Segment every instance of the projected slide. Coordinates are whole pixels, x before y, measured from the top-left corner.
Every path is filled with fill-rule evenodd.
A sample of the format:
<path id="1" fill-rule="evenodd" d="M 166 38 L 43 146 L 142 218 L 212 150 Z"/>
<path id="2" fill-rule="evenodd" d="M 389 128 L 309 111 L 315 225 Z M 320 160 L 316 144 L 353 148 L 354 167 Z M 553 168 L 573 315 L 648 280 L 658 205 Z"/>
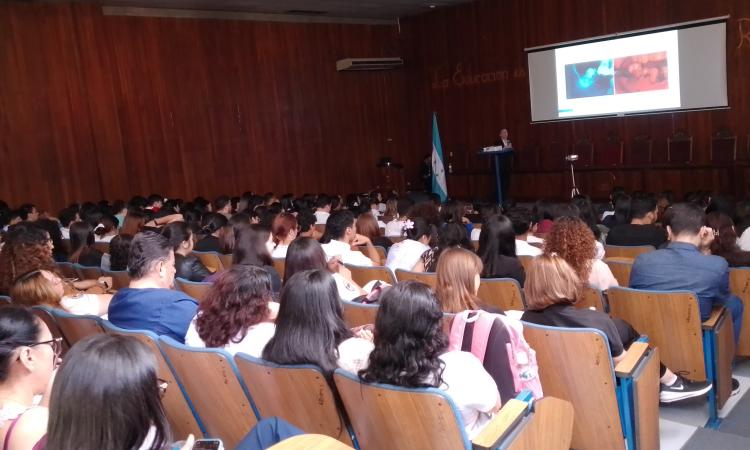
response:
<path id="1" fill-rule="evenodd" d="M 555 50 L 555 61 L 559 117 L 572 117 L 649 110 L 680 108 L 679 62 L 677 30 L 663 32 L 559 48 Z"/>

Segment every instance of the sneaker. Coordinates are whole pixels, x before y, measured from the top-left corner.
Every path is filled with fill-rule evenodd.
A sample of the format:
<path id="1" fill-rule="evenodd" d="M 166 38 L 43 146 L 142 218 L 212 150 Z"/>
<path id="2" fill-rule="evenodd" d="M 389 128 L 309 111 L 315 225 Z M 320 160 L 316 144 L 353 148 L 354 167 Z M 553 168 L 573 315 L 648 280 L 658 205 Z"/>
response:
<path id="1" fill-rule="evenodd" d="M 705 382 L 693 382 L 679 376 L 672 386 L 660 385 L 660 403 L 670 403 L 703 395 L 707 393 L 712 388 L 712 384 Z"/>
<path id="2" fill-rule="evenodd" d="M 732 378 L 731 380 L 732 386 L 731 391 L 731 395 L 736 395 L 740 390 L 740 386 L 739 382 L 736 378 Z"/>

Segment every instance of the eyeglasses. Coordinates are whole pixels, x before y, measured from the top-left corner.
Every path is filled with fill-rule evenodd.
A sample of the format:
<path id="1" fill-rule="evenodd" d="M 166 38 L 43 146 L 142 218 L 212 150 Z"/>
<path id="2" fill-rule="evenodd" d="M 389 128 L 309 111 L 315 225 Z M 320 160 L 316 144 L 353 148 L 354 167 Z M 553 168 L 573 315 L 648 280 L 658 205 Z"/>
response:
<path id="1" fill-rule="evenodd" d="M 166 392 L 169 385 L 169 382 L 160 378 L 157 378 L 157 385 L 160 399 L 163 398 Z"/>
<path id="2" fill-rule="evenodd" d="M 29 348 L 33 347 L 46 344 L 50 345 L 54 353 L 55 359 L 59 358 L 62 351 L 62 337 L 58 337 L 47 341 L 38 342 L 33 344 L 28 345 Z"/>

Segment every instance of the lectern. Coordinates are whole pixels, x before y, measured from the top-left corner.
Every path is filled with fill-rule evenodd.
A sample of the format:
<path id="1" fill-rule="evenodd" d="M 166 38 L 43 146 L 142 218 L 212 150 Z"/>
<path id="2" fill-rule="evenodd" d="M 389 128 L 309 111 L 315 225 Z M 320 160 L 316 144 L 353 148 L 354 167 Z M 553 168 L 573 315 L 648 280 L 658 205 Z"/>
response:
<path id="1" fill-rule="evenodd" d="M 498 205 L 502 205 L 503 201 L 502 182 L 502 159 L 508 157 L 513 154 L 514 151 L 512 147 L 490 146 L 482 149 L 479 153 L 479 155 L 484 156 L 491 157 L 493 161 L 493 169 L 495 182 L 497 203 Z"/>

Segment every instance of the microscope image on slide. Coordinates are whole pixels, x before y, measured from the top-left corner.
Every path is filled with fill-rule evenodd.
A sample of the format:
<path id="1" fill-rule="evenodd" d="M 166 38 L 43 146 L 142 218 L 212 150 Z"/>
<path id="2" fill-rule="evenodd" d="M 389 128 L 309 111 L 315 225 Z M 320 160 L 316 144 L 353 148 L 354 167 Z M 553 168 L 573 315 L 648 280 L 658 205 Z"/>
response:
<path id="1" fill-rule="evenodd" d="M 565 65 L 566 98 L 570 99 L 613 95 L 615 86 L 614 79 L 615 72 L 614 67 L 614 60 L 610 59 L 603 60 L 583 62 Z"/>

